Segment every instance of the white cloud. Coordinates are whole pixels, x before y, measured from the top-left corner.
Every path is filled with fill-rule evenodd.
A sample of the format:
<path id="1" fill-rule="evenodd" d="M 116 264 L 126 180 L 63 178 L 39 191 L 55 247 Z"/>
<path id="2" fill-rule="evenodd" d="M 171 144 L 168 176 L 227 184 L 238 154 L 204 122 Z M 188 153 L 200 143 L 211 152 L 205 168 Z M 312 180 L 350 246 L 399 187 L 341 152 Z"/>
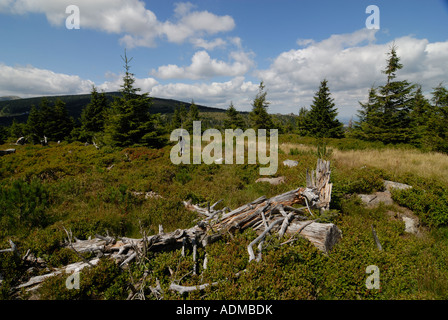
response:
<path id="1" fill-rule="evenodd" d="M 161 66 L 156 70 L 152 70 L 152 75 L 162 79 L 190 79 L 194 80 L 222 76 L 227 76 L 234 77 L 244 75 L 253 67 L 254 63 L 249 53 L 239 51 L 237 52 L 231 52 L 229 56 L 231 62 L 226 62 L 216 59 L 212 59 L 206 51 L 202 50 L 195 53 L 192 58 L 190 66 L 180 67 L 176 65 L 169 65 Z"/>
<path id="2" fill-rule="evenodd" d="M 326 78 L 340 115 L 347 116 L 354 114 L 359 107 L 358 101 L 365 101 L 369 88 L 373 85 L 382 85 L 385 81 L 385 75 L 381 72 L 385 67 L 387 55 L 393 42 L 397 45 L 397 53 L 404 67 L 398 73 L 399 79 L 405 79 L 411 82 L 421 84 L 424 90 L 429 91 L 440 82 L 446 79 L 448 72 L 448 41 L 444 42 L 431 43 L 426 39 L 420 39 L 410 36 L 401 37 L 385 44 L 377 44 L 375 40 L 376 30 L 363 29 L 349 34 L 333 35 L 319 42 L 308 40 L 298 40 L 299 48 L 284 52 L 277 56 L 268 69 L 258 71 L 257 76 L 265 81 L 272 103 L 269 111 L 287 113 L 292 112 L 297 113 L 300 106 L 309 107 L 321 81 Z"/>
<path id="3" fill-rule="evenodd" d="M 227 43 L 226 41 L 221 38 L 217 38 L 211 41 L 208 41 L 204 39 L 200 38 L 193 38 L 195 39 L 191 39 L 191 43 L 196 47 L 198 47 L 202 48 L 206 50 L 212 50 L 219 47 L 225 47 Z"/>
<path id="4" fill-rule="evenodd" d="M 152 47 L 156 45 L 156 39 L 165 38 L 170 42 L 181 43 L 188 39 L 193 37 L 197 38 L 203 35 L 211 35 L 232 30 L 236 26 L 233 18 L 227 15 L 219 16 L 207 11 L 192 11 L 194 6 L 189 3 L 177 3 L 174 9 L 174 21 L 159 21 L 153 12 L 145 8 L 145 3 L 138 0 L 38 0 L 0 0 L 0 11 L 14 14 L 43 13 L 51 24 L 57 26 L 64 26 L 68 14 L 64 11 L 68 5 L 77 5 L 80 10 L 80 27 L 98 30 L 111 33 L 123 34 L 120 42 L 129 47 L 141 46 Z"/>
<path id="5" fill-rule="evenodd" d="M 219 108 L 227 109 L 231 101 L 232 101 L 237 109 L 248 111 L 250 110 L 250 104 L 258 90 L 258 85 L 250 81 L 246 81 L 244 77 L 240 76 L 224 82 L 198 83 L 189 84 L 185 83 L 172 83 L 161 85 L 157 85 L 152 88 L 151 95 L 156 97 L 178 99 L 184 101 L 191 101 L 193 98 L 196 103 Z"/>
<path id="6" fill-rule="evenodd" d="M 23 98 L 28 97 L 46 95 L 56 95 L 73 94 L 86 93 L 90 92 L 93 84 L 91 80 L 82 80 L 79 76 L 63 74 L 44 69 L 40 69 L 32 66 L 16 66 L 14 67 L 0 64 L 0 96 L 7 95 L 16 95 Z"/>
<path id="7" fill-rule="evenodd" d="M 107 73 L 105 77 L 111 79 L 96 86 L 101 91 L 110 92 L 122 90 L 121 86 L 123 83 L 123 78 L 124 74 L 119 74 L 119 75 L 111 73 Z M 151 78 L 135 78 L 135 82 L 134 84 L 136 88 L 140 88 L 142 93 L 151 93 L 153 88 L 160 83 L 155 79 L 150 77 Z"/>

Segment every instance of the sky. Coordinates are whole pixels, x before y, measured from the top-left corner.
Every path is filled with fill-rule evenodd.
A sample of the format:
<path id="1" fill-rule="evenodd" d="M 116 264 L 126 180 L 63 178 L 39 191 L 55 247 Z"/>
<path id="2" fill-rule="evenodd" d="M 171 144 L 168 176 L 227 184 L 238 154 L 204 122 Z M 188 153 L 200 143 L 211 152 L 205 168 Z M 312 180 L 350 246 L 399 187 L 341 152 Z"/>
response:
<path id="1" fill-rule="evenodd" d="M 0 96 L 27 97 L 89 93 L 93 85 L 106 92 L 119 90 L 124 72 L 122 57 L 126 51 L 137 86 L 154 97 L 173 99 L 226 109 L 232 103 L 238 111 L 250 111 L 261 80 L 266 87 L 270 113 L 297 114 L 301 107 L 309 108 L 322 80 L 326 79 L 341 119 L 355 116 L 361 102 L 367 99 L 369 87 L 385 84 L 385 75 L 380 71 L 385 68 L 387 53 L 394 43 L 403 66 L 397 77 L 420 85 L 427 96 L 441 82 L 448 82 L 448 0 L 225 0 L 193 0 L 188 2 L 163 0 L 0 0 Z M 366 10 L 371 4 L 377 7 L 376 11 Z M 75 6 L 79 11 L 71 10 Z"/>

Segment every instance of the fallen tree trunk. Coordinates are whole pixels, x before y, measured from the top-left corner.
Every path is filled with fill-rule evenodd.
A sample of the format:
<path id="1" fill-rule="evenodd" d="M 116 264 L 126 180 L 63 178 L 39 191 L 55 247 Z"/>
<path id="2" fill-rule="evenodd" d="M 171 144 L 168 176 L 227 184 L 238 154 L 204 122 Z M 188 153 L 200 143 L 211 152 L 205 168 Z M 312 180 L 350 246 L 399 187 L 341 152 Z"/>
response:
<path id="1" fill-rule="evenodd" d="M 0 150 L 0 156 L 3 156 L 9 154 L 15 153 L 17 151 L 14 149 L 8 149 L 4 150 Z"/>
<path id="2" fill-rule="evenodd" d="M 295 221 L 290 224 L 286 232 L 288 234 L 296 234 L 307 239 L 312 243 L 320 250 L 326 253 L 328 253 L 335 244 L 340 240 L 342 236 L 341 232 L 337 226 L 331 223 L 320 223 L 313 221 Z"/>
<path id="3" fill-rule="evenodd" d="M 66 266 L 62 268 L 59 268 L 50 273 L 38 276 L 31 277 L 27 282 L 20 285 L 16 287 L 18 289 L 23 288 L 27 288 L 26 291 L 31 291 L 36 289 L 40 287 L 41 283 L 48 278 L 61 274 L 65 274 L 69 275 L 74 272 L 78 272 L 89 266 L 96 265 L 99 261 L 98 257 L 89 261 L 89 263 L 83 262 L 77 262 Z"/>

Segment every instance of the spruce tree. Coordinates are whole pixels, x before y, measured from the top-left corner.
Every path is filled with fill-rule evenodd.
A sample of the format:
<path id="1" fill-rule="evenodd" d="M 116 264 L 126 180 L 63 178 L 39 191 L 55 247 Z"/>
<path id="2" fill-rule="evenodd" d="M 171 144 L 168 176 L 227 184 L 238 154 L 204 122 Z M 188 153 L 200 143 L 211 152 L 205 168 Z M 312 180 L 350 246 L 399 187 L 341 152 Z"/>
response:
<path id="1" fill-rule="evenodd" d="M 100 93 L 98 92 L 96 87 L 93 85 L 91 93 L 91 100 L 89 104 L 84 108 L 81 114 L 81 130 L 80 139 L 83 141 L 91 141 L 96 133 L 102 132 L 104 128 L 106 114 L 109 104 L 106 96 L 104 92 Z"/>
<path id="2" fill-rule="evenodd" d="M 231 103 L 226 112 L 226 118 L 224 122 L 225 129 L 239 129 L 237 128 L 244 130 L 246 126 L 243 118 L 240 113 L 236 110 L 232 102 Z"/>
<path id="3" fill-rule="evenodd" d="M 435 88 L 433 89 L 431 102 L 433 108 L 427 123 L 427 129 L 425 133 L 425 137 L 424 141 L 429 149 L 440 152 L 448 153 L 448 91 L 441 83 Z"/>
<path id="4" fill-rule="evenodd" d="M 9 129 L 9 135 L 14 138 L 17 139 L 26 135 L 26 124 L 17 122 L 16 119 L 13 119 L 13 123 L 11 125 Z"/>
<path id="5" fill-rule="evenodd" d="M 0 125 L 0 145 L 4 144 L 7 140 L 8 136 L 8 128 L 2 125 Z"/>
<path id="6" fill-rule="evenodd" d="M 191 134 L 193 130 L 193 122 L 196 121 L 200 121 L 199 110 L 197 106 L 194 102 L 194 100 L 192 100 L 192 101 L 189 108 L 188 114 L 186 115 L 186 119 L 184 125 L 184 129 L 185 129 Z"/>
<path id="7" fill-rule="evenodd" d="M 66 106 L 65 102 L 57 98 L 54 105 L 51 109 L 51 114 L 45 117 L 45 127 L 44 132 L 48 139 L 52 141 L 61 141 L 67 138 L 70 134 L 74 126 L 74 121 L 69 115 Z"/>
<path id="8" fill-rule="evenodd" d="M 297 133 L 301 136 L 307 136 L 308 134 L 309 124 L 308 126 L 307 117 L 309 112 L 305 107 L 301 107 L 299 111 L 299 112 L 296 123 L 297 127 Z"/>
<path id="9" fill-rule="evenodd" d="M 328 83 L 325 78 L 321 83 L 319 89 L 314 96 L 312 105 L 306 119 L 308 129 L 307 130 L 308 135 L 319 138 L 341 138 L 344 136 L 343 125 L 336 117 L 337 115 L 337 111 L 327 83 Z"/>
<path id="10" fill-rule="evenodd" d="M 121 96 L 115 99 L 112 104 L 110 112 L 105 123 L 105 142 L 111 146 L 124 147 L 135 145 L 143 145 L 151 147 L 157 147 L 163 145 L 163 140 L 158 129 L 155 124 L 154 117 L 150 114 L 149 110 L 152 103 L 148 93 L 138 94 L 141 89 L 134 86 L 135 79 L 133 74 L 130 71 L 130 63 L 132 59 L 128 59 L 126 52 L 123 58 L 125 73 L 121 87 Z"/>
<path id="11" fill-rule="evenodd" d="M 181 128 L 182 124 L 182 120 L 180 116 L 180 112 L 178 107 L 176 107 L 173 114 L 171 121 L 171 129 L 174 130 L 180 128 Z"/>
<path id="12" fill-rule="evenodd" d="M 383 110 L 379 102 L 379 98 L 375 87 L 371 87 L 369 91 L 369 95 L 368 100 L 366 103 L 359 102 L 361 108 L 358 113 L 359 121 L 355 122 L 351 135 L 355 137 L 363 139 L 372 141 L 381 140 L 381 132 L 380 128 L 383 120 Z"/>
<path id="13" fill-rule="evenodd" d="M 46 119 L 51 113 L 51 112 L 48 100 L 46 97 L 43 97 L 40 102 L 38 107 L 32 105 L 29 113 L 26 125 L 26 133 L 34 143 L 39 143 L 45 134 L 45 123 Z"/>
<path id="14" fill-rule="evenodd" d="M 411 125 L 410 113 L 412 105 L 412 90 L 416 87 L 405 80 L 400 81 L 396 81 L 397 73 L 404 66 L 400 63 L 400 59 L 397 55 L 395 46 L 394 44 L 388 54 L 387 67 L 382 71 L 387 77 L 387 81 L 385 85 L 379 87 L 379 102 L 383 109 L 382 121 L 378 124 L 381 132 L 380 140 L 386 143 L 409 143 L 413 138 L 413 129 Z"/>
<path id="15" fill-rule="evenodd" d="M 187 113 L 185 105 L 181 102 L 179 105 L 175 107 L 172 119 L 171 120 L 171 128 L 172 130 L 180 128 L 183 128 L 187 117 Z"/>
<path id="16" fill-rule="evenodd" d="M 357 137 L 367 140 L 374 141 L 380 141 L 384 143 L 409 143 L 417 138 L 417 133 L 415 129 L 415 123 L 412 118 L 411 112 L 415 106 L 414 101 L 414 97 L 421 98 L 413 92 L 415 85 L 411 84 L 406 80 L 396 81 L 397 73 L 403 67 L 397 54 L 395 45 L 393 45 L 388 53 L 387 63 L 386 68 L 382 71 L 386 76 L 386 84 L 370 90 L 367 104 L 360 103 L 361 107 L 359 114 L 359 120 L 356 125 L 354 132 Z"/>
<path id="17" fill-rule="evenodd" d="M 67 138 L 70 134 L 74 126 L 74 120 L 69 115 L 65 102 L 59 99 L 55 101 L 54 105 L 51 105 L 46 97 L 42 98 L 38 108 L 33 105 L 31 108 L 27 121 L 26 128 L 26 132 L 31 138 L 34 143 L 38 143 L 45 137 L 51 141 L 61 141 Z"/>
<path id="18" fill-rule="evenodd" d="M 425 147 L 428 129 L 428 125 L 430 120 L 434 113 L 434 107 L 430 103 L 425 97 L 422 92 L 421 86 L 417 86 L 417 89 L 414 94 L 413 98 L 411 102 L 411 113 L 410 111 L 411 126 L 414 130 L 414 140 L 410 142 L 415 145 L 419 147 Z"/>
<path id="19" fill-rule="evenodd" d="M 256 130 L 261 129 L 266 129 L 266 130 L 275 128 L 271 116 L 267 111 L 268 107 L 270 103 L 266 100 L 267 92 L 265 91 L 265 87 L 263 81 L 259 84 L 259 90 L 252 104 L 252 110 L 249 115 L 249 117 L 252 128 Z"/>

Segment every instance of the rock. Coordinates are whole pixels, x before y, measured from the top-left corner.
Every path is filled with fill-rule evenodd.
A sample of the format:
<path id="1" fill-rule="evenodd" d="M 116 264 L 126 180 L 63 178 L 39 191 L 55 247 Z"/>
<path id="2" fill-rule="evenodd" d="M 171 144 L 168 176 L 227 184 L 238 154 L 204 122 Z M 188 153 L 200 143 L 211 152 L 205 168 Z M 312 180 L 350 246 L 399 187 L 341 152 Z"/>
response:
<path id="1" fill-rule="evenodd" d="M 298 165 L 298 161 L 290 160 L 286 160 L 282 162 L 284 163 L 283 164 L 286 166 L 290 167 L 294 167 Z"/>
<path id="2" fill-rule="evenodd" d="M 15 153 L 17 151 L 14 149 L 8 149 L 4 150 L 0 150 L 0 156 L 3 156 L 9 154 Z"/>
<path id="3" fill-rule="evenodd" d="M 415 234 L 419 233 L 418 232 L 418 227 L 417 229 L 418 224 L 418 222 L 417 220 L 406 216 L 402 216 L 402 219 L 405 223 L 405 232 Z"/>
<path id="4" fill-rule="evenodd" d="M 392 199 L 391 194 L 388 190 L 384 192 L 378 192 L 369 195 L 363 194 L 358 195 L 361 199 L 361 200 L 366 206 L 371 208 L 374 207 L 378 207 L 381 202 L 385 204 L 386 205 L 391 205 L 394 203 Z"/>
<path id="5" fill-rule="evenodd" d="M 260 178 L 256 180 L 256 183 L 263 182 L 267 182 L 271 184 L 272 185 L 277 185 L 283 183 L 285 183 L 285 177 L 281 176 L 282 177 L 272 178 Z"/>
<path id="6" fill-rule="evenodd" d="M 390 190 L 394 189 L 404 190 L 412 188 L 412 186 L 405 184 L 391 181 L 385 180 L 384 182 L 384 186 L 387 191 L 392 191 Z"/>
<path id="7" fill-rule="evenodd" d="M 392 181 L 385 180 L 384 183 L 385 192 L 377 192 L 373 194 L 365 195 L 367 194 L 360 194 L 358 195 L 363 203 L 367 206 L 371 208 L 376 207 L 382 202 L 386 205 L 390 205 L 394 204 L 391 195 L 391 190 L 396 189 L 404 190 L 412 188 L 412 186 L 405 184 Z"/>

